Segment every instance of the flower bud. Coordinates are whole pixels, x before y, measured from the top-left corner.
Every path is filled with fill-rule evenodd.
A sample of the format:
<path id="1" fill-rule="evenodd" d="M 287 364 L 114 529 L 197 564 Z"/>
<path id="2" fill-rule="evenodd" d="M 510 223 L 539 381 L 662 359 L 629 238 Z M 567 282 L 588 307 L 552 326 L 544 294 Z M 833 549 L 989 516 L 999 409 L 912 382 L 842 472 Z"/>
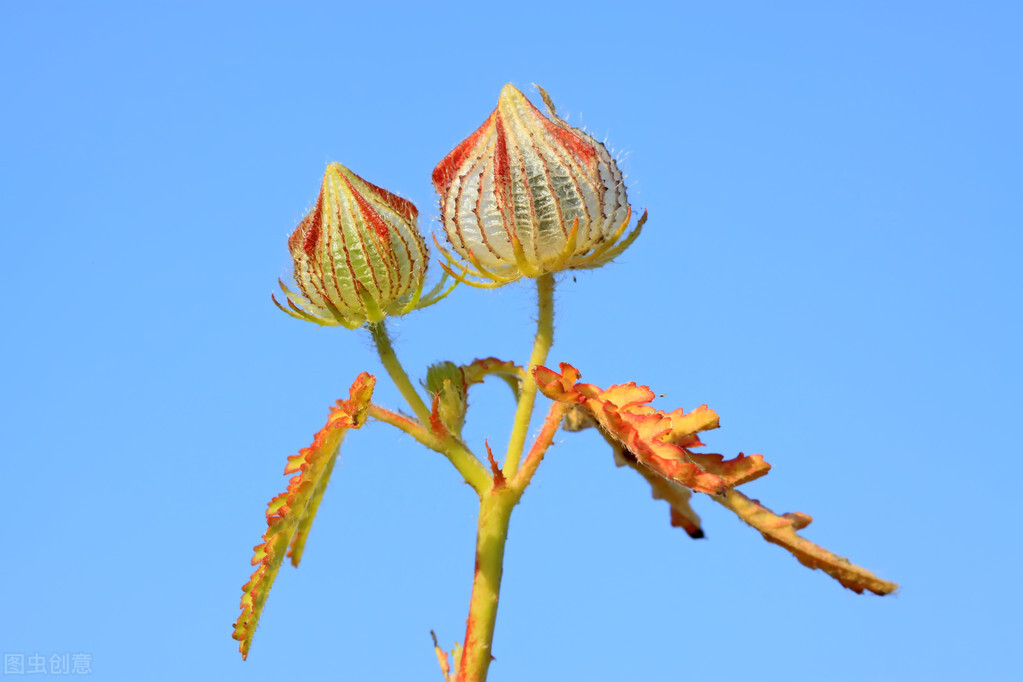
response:
<path id="1" fill-rule="evenodd" d="M 432 411 L 450 433 L 460 435 L 463 427 L 468 406 L 467 397 L 467 384 L 464 370 L 450 361 L 445 361 L 429 366 L 425 383 L 427 392 L 434 397 Z"/>
<path id="2" fill-rule="evenodd" d="M 622 174 L 604 145 L 558 118 L 548 94 L 540 89 L 551 118 L 546 117 L 516 88 L 509 84 L 502 89 L 497 108 L 478 130 L 460 144 L 433 170 L 433 183 L 441 198 L 441 210 L 446 236 L 454 250 L 472 265 L 459 264 L 448 251 L 441 249 L 449 260 L 444 269 L 464 281 L 468 275 L 491 283 L 467 281 L 478 286 L 495 287 L 523 276 L 536 277 L 559 270 L 598 267 L 620 254 L 638 235 L 646 214 L 629 236 L 622 241 L 631 213 Z"/>
<path id="3" fill-rule="evenodd" d="M 339 325 L 354 329 L 365 322 L 378 323 L 387 315 L 400 315 L 438 300 L 435 289 L 425 300 L 420 301 L 428 259 L 426 244 L 416 224 L 418 212 L 412 203 L 368 182 L 337 162 L 327 166 L 316 206 L 309 212 L 289 238 L 288 245 L 294 261 L 294 278 L 299 291 L 293 291 L 281 283 L 287 298 L 288 308 L 273 300 L 281 309 L 295 317 L 323 325 Z"/>

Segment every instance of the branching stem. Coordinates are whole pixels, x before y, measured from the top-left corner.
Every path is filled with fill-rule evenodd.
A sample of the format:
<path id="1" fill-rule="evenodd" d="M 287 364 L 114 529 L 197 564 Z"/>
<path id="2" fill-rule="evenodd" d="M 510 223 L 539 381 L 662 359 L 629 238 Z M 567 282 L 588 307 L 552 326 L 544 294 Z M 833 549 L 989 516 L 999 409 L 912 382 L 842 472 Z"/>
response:
<path id="1" fill-rule="evenodd" d="M 482 494 L 478 525 L 474 576 L 464 648 L 456 663 L 457 669 L 456 682 L 485 682 L 490 664 L 503 568 L 503 562 L 511 514 L 550 444 L 564 414 L 564 405 L 553 405 L 542 430 L 520 469 L 520 464 L 536 398 L 537 389 L 532 370 L 545 362 L 553 341 L 553 304 L 554 276 L 546 273 L 537 279 L 538 301 L 538 327 L 533 349 L 523 382 L 507 453 L 501 475 L 493 475 L 491 487 Z"/>
<path id="2" fill-rule="evenodd" d="M 384 323 L 370 324 L 369 328 L 383 365 L 416 416 L 415 420 L 375 405 L 369 407 L 369 416 L 397 427 L 428 447 L 445 455 L 479 495 L 480 501 L 474 575 L 464 646 L 455 661 L 457 682 L 484 682 L 490 665 L 505 551 L 511 514 L 550 445 L 565 413 L 564 405 L 553 404 L 539 436 L 523 462 L 522 457 L 537 394 L 533 370 L 545 362 L 553 341 L 554 294 L 554 278 L 551 273 L 537 278 L 538 310 L 537 331 L 530 360 L 522 384 L 503 470 L 494 474 L 457 438 L 431 418 L 431 411 L 413 385 L 397 357 Z M 441 664 L 446 680 L 449 676 L 445 658 Z"/>
<path id="3" fill-rule="evenodd" d="M 390 424 L 404 431 L 428 447 L 445 455 L 478 495 L 482 496 L 491 484 L 490 474 L 480 460 L 458 439 L 446 432 L 442 435 L 431 430 L 431 413 L 411 382 L 395 353 L 385 325 L 381 323 L 368 325 L 382 363 L 396 386 L 418 418 L 417 422 L 377 406 L 371 406 L 370 415 L 379 420 Z"/>
<path id="4" fill-rule="evenodd" d="M 529 484 L 533 475 L 540 464 L 547 450 L 551 445 L 568 407 L 565 403 L 556 402 L 551 404 L 545 423 L 529 451 L 514 479 L 510 481 L 509 486 L 518 491 L 520 495 Z"/>

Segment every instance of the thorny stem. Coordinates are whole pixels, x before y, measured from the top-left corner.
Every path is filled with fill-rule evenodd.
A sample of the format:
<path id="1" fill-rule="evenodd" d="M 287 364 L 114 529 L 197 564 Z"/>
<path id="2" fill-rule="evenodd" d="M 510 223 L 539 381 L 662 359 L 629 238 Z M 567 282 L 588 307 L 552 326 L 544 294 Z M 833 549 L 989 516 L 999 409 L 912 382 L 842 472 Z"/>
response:
<path id="1" fill-rule="evenodd" d="M 534 369 L 545 362 L 553 341 L 553 326 L 554 308 L 553 298 L 554 286 L 554 275 L 548 272 L 537 279 L 538 305 L 538 323 L 535 341 L 529 364 L 526 369 L 503 469 L 505 479 L 512 479 L 518 470 L 534 406 L 537 388 L 533 374 Z"/>

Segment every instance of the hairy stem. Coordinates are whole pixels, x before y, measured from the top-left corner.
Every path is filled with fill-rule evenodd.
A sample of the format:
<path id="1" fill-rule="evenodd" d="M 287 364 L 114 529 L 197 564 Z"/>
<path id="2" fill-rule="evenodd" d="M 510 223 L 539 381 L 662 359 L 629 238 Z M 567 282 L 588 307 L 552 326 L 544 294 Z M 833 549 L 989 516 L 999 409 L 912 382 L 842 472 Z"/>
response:
<path id="1" fill-rule="evenodd" d="M 425 425 L 430 424 L 430 412 L 408 377 L 395 352 L 386 327 L 386 320 L 378 323 L 372 323 L 368 325 L 373 340 L 378 352 L 381 362 L 401 394 L 420 421 Z"/>
<path id="2" fill-rule="evenodd" d="M 495 487 L 482 496 L 478 525 L 475 568 L 463 653 L 458 662 L 457 682 L 483 682 L 486 678 L 492 656 L 492 647 L 503 567 L 503 561 L 511 513 L 519 498 L 518 493 L 503 486 Z"/>
<path id="3" fill-rule="evenodd" d="M 538 306 L 538 323 L 536 336 L 528 367 L 526 369 L 503 469 L 504 477 L 509 480 L 514 477 L 518 469 L 531 419 L 537 391 L 533 370 L 545 362 L 553 341 L 554 323 L 553 325 L 554 311 L 553 295 L 554 289 L 554 275 L 549 273 L 537 278 Z"/>
<path id="4" fill-rule="evenodd" d="M 395 353 L 385 326 L 381 323 L 368 325 L 382 363 L 397 387 L 419 420 L 417 423 L 377 406 L 372 406 L 370 412 L 371 416 L 397 427 L 415 438 L 428 447 L 445 455 L 478 495 L 482 496 L 491 484 L 490 474 L 479 459 L 460 441 L 447 432 L 439 433 L 431 430 L 431 413 L 415 389 Z"/>
<path id="5" fill-rule="evenodd" d="M 391 425 L 408 434 L 427 447 L 438 452 L 444 452 L 445 441 L 435 433 L 424 427 L 417 421 L 406 416 L 392 411 L 375 404 L 370 404 L 367 412 L 368 416 L 377 420 Z"/>
<path id="6" fill-rule="evenodd" d="M 529 484 L 533 475 L 541 462 L 545 453 L 550 446 L 568 408 L 564 403 L 555 402 L 551 404 L 548 414 L 540 433 L 534 442 L 515 477 L 509 482 L 509 486 L 516 490 L 521 494 Z"/>
<path id="7" fill-rule="evenodd" d="M 497 614 L 504 555 L 511 514 L 550 444 L 565 411 L 559 406 L 553 409 L 540 436 L 526 459 L 526 463 L 520 473 L 520 464 L 537 394 L 533 370 L 545 362 L 553 341 L 553 304 L 554 278 L 551 273 L 537 278 L 538 306 L 538 325 L 532 353 L 524 375 L 503 470 L 494 474 L 492 487 L 481 494 L 476 550 L 475 570 L 463 652 L 457 663 L 457 682 L 484 682 L 492 659 L 492 646 Z"/>

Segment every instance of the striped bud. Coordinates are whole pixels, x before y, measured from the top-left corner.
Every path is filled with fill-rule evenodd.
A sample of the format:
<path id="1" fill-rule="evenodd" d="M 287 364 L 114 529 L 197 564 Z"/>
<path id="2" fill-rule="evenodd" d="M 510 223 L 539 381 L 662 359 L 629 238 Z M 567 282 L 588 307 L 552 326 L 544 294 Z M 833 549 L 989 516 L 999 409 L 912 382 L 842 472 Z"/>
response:
<path id="1" fill-rule="evenodd" d="M 631 213 L 622 174 L 604 145 L 559 118 L 547 93 L 539 89 L 551 118 L 546 117 L 516 88 L 509 84 L 502 89 L 497 108 L 477 131 L 459 145 L 433 170 L 433 183 L 441 198 L 441 212 L 446 235 L 455 252 L 470 263 L 460 265 L 451 253 L 441 248 L 448 260 L 444 270 L 471 284 L 489 288 L 524 277 L 535 277 L 565 269 L 598 267 L 619 255 L 638 235 L 645 216 L 623 241 Z"/>
<path id="2" fill-rule="evenodd" d="M 287 307 L 274 300 L 281 309 L 295 317 L 323 325 L 339 325 L 354 329 L 365 322 L 378 323 L 387 315 L 400 315 L 434 301 L 420 301 L 428 257 L 426 245 L 416 223 L 418 212 L 412 203 L 368 182 L 337 162 L 327 167 L 317 202 L 289 238 L 288 246 L 294 260 L 294 278 L 299 291 L 293 291 L 280 283 L 287 297 Z"/>

